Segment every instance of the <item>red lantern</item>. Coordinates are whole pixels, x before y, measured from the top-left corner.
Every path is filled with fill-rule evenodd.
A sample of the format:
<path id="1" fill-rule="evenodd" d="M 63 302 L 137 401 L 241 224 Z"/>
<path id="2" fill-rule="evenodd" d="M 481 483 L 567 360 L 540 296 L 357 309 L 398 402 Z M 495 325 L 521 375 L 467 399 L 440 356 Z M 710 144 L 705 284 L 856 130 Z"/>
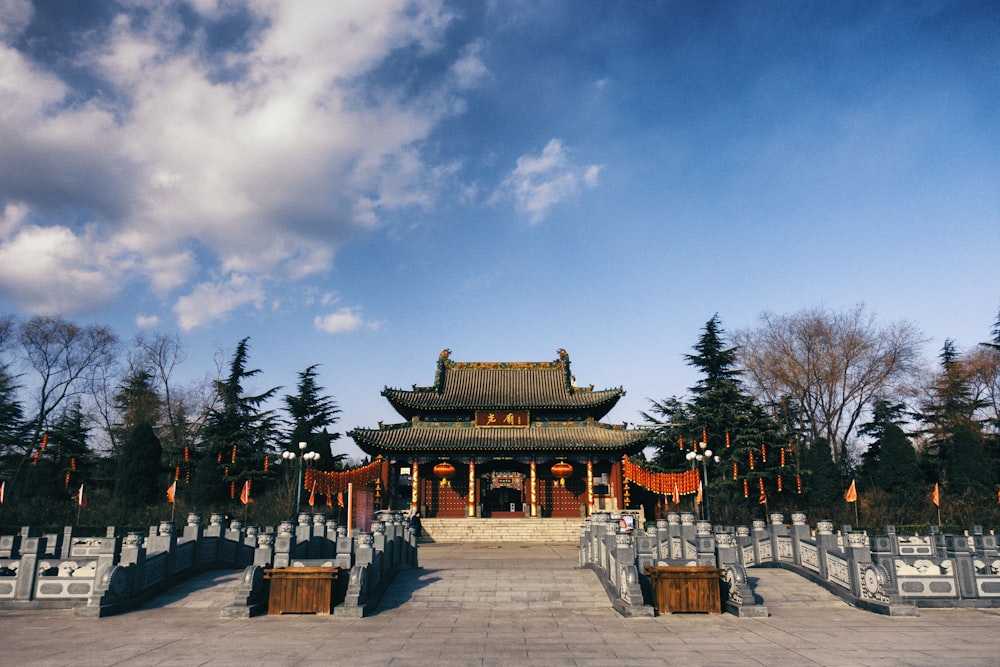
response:
<path id="1" fill-rule="evenodd" d="M 551 467 L 551 472 L 554 477 L 559 480 L 559 486 L 565 486 L 565 479 L 571 476 L 573 472 L 573 466 L 565 462 L 558 462 Z"/>
<path id="2" fill-rule="evenodd" d="M 448 462 L 442 462 L 435 465 L 433 469 L 434 474 L 441 479 L 441 486 L 447 486 L 449 478 L 453 477 L 456 472 L 454 465 Z"/>

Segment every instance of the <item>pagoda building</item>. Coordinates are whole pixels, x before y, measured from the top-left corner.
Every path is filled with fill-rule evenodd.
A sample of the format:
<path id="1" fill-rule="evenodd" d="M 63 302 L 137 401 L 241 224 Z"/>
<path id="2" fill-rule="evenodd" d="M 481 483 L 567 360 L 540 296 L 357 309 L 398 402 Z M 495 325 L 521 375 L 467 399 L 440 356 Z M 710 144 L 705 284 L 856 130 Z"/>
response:
<path id="1" fill-rule="evenodd" d="M 394 493 L 404 499 L 408 489 L 411 509 L 432 517 L 583 517 L 598 509 L 622 508 L 622 457 L 640 452 L 648 443 L 649 433 L 600 422 L 626 393 L 622 388 L 601 390 L 576 385 L 567 352 L 561 349 L 555 362 L 458 362 L 451 359 L 449 349 L 439 355 L 434 385 L 410 390 L 387 388 L 382 393 L 406 422 L 380 425 L 376 429 L 356 428 L 347 433 L 366 454 L 386 460 Z"/>

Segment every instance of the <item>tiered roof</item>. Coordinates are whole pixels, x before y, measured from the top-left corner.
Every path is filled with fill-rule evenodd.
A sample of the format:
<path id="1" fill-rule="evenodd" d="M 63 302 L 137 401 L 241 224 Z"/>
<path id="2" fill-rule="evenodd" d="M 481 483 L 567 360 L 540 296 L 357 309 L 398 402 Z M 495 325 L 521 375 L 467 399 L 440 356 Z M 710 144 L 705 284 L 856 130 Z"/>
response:
<path id="1" fill-rule="evenodd" d="M 450 350 L 444 350 L 439 357 L 434 385 L 407 390 L 386 388 L 382 393 L 407 421 L 401 424 L 381 425 L 376 429 L 356 428 L 348 433 L 362 450 L 371 455 L 414 455 L 483 454 L 497 457 L 506 454 L 554 455 L 590 452 L 612 458 L 640 451 L 647 443 L 648 433 L 599 422 L 626 392 L 621 388 L 596 391 L 592 387 L 577 387 L 570 370 L 568 354 L 560 348 L 558 360 L 548 362 L 455 362 L 450 359 Z M 476 412 L 519 413 L 530 415 L 530 422 L 521 428 L 476 425 Z"/>
<path id="2" fill-rule="evenodd" d="M 529 428 L 480 428 L 469 422 L 422 422 L 418 420 L 413 423 L 385 425 L 378 429 L 354 429 L 349 434 L 363 451 L 373 456 L 386 453 L 409 454 L 485 453 L 493 455 L 520 453 L 570 453 L 593 452 L 615 458 L 641 450 L 645 445 L 648 434 L 633 430 L 628 430 L 622 425 L 607 425 L 590 420 L 580 423 L 535 423 Z"/>
<path id="3" fill-rule="evenodd" d="M 450 350 L 444 350 L 440 356 L 434 385 L 427 387 L 414 386 L 412 390 L 385 388 L 382 393 L 405 419 L 430 413 L 485 410 L 507 410 L 556 411 L 578 413 L 581 419 L 588 417 L 599 419 L 605 416 L 626 392 L 621 388 L 594 391 L 593 385 L 586 387 L 577 386 L 570 371 L 568 354 L 560 348 L 559 359 L 551 362 L 455 362 L 450 359 Z"/>

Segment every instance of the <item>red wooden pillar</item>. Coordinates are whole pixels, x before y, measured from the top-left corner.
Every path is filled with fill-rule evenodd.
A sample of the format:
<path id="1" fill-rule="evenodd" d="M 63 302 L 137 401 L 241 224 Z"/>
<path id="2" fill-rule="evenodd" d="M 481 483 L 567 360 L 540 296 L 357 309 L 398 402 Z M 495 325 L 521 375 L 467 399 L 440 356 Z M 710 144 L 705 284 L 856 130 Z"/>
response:
<path id="1" fill-rule="evenodd" d="M 476 500 L 476 486 L 475 463 L 474 459 L 470 459 L 469 464 L 468 490 L 467 499 L 467 516 L 475 518 L 476 514 L 475 502 Z"/>
<path id="2" fill-rule="evenodd" d="M 419 463 L 416 459 L 411 464 L 411 514 L 418 512 L 420 505 L 420 490 Z"/>
<path id="3" fill-rule="evenodd" d="M 620 509 L 624 509 L 624 505 L 622 491 L 624 484 L 623 471 L 621 461 L 614 461 L 612 465 L 609 479 L 610 493 L 615 500 L 616 506 Z"/>

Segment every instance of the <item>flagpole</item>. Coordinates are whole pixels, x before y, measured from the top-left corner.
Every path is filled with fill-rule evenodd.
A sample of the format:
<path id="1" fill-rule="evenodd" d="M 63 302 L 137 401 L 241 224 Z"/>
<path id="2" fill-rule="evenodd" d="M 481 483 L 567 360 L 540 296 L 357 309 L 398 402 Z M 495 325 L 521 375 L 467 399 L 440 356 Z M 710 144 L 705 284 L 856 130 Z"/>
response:
<path id="1" fill-rule="evenodd" d="M 353 510 L 353 481 L 348 483 L 347 521 L 347 536 L 352 538 Z"/>

